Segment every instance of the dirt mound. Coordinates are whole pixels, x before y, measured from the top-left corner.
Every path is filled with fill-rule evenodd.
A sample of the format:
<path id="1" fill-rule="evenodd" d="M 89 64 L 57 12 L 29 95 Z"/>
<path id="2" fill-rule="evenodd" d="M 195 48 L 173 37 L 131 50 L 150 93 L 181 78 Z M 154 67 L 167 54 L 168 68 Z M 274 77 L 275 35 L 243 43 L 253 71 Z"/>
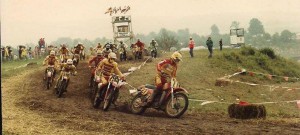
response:
<path id="1" fill-rule="evenodd" d="M 72 76 L 68 90 L 62 98 L 57 98 L 54 93 L 53 88 L 46 90 L 43 85 L 43 68 L 39 68 L 26 74 L 3 81 L 5 89 L 3 89 L 3 123 L 4 131 L 11 133 L 28 134 L 200 134 L 242 134 L 246 133 L 253 134 L 294 134 L 299 133 L 300 124 L 294 124 L 292 125 L 282 121 L 278 122 L 258 120 L 260 121 L 246 121 L 231 119 L 225 114 L 213 114 L 209 113 L 197 114 L 187 112 L 183 117 L 176 119 L 167 118 L 165 114 L 151 109 L 147 110 L 144 115 L 135 115 L 131 114 L 128 108 L 128 102 L 123 99 L 128 99 L 129 93 L 127 90 L 121 90 L 120 97 L 117 108 L 111 107 L 106 113 L 100 109 L 94 109 L 91 104 L 88 94 L 88 84 L 90 76 L 90 72 L 86 62 L 80 62 L 78 66 L 78 76 Z M 11 84 L 12 81 L 17 84 Z"/>

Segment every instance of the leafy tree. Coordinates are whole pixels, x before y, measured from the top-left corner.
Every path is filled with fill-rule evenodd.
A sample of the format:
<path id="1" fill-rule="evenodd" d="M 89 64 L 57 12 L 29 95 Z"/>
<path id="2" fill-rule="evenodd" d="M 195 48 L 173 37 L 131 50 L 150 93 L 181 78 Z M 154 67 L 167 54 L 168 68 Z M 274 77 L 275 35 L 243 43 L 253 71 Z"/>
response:
<path id="1" fill-rule="evenodd" d="M 278 44 L 279 40 L 280 42 L 280 37 L 279 33 L 276 32 L 276 33 L 272 35 L 272 40 L 271 40 L 273 44 Z"/>
<path id="2" fill-rule="evenodd" d="M 288 42 L 292 41 L 292 38 L 294 34 L 292 33 L 288 30 L 283 30 L 280 35 L 280 40 L 284 42 Z"/>
<path id="3" fill-rule="evenodd" d="M 187 47 L 187 45 L 189 41 L 190 33 L 188 28 L 184 28 L 186 29 L 180 29 L 178 30 L 176 35 L 177 35 L 178 42 L 181 44 L 182 42 L 182 47 Z"/>
<path id="4" fill-rule="evenodd" d="M 215 24 L 211 26 L 211 36 L 216 36 L 220 35 L 219 30 L 219 29 Z"/>
<path id="5" fill-rule="evenodd" d="M 233 21 L 231 24 L 230 28 L 236 29 L 240 27 L 239 26 L 240 23 L 236 21 Z"/>
<path id="6" fill-rule="evenodd" d="M 169 31 L 164 28 L 162 28 L 159 33 L 158 36 L 159 37 L 156 37 L 158 43 L 162 49 L 166 51 L 170 51 L 171 46 L 172 47 L 176 47 L 178 49 L 179 46 L 178 41 L 175 36 L 175 32 Z"/>
<path id="7" fill-rule="evenodd" d="M 252 36 L 256 36 L 262 34 L 264 34 L 265 33 L 264 28 L 264 27 L 260 21 L 256 18 L 254 18 L 250 20 L 250 25 L 248 29 L 250 35 Z"/>

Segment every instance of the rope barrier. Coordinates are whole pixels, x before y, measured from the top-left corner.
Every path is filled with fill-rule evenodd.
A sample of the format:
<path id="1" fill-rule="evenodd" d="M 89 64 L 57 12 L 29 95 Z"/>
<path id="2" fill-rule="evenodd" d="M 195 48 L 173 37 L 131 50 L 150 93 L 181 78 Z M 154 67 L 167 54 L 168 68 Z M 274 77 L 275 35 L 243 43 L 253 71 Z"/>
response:
<path id="1" fill-rule="evenodd" d="M 201 105 L 201 106 L 212 103 L 216 103 L 229 104 L 234 104 L 229 102 L 214 101 L 207 100 L 193 99 L 189 99 L 190 101 L 201 102 L 202 102 Z M 284 101 L 271 102 L 267 102 L 253 103 L 250 104 L 269 104 L 284 103 L 292 103 L 296 102 L 298 106 L 299 104 L 300 106 L 300 99 L 296 100 Z"/>

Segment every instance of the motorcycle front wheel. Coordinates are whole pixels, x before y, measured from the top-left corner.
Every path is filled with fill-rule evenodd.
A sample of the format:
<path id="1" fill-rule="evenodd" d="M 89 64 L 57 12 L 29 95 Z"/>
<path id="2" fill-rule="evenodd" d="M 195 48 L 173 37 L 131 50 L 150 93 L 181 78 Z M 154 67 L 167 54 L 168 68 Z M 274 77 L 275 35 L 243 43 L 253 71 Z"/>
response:
<path id="1" fill-rule="evenodd" d="M 58 88 L 58 95 L 57 93 L 58 98 L 60 98 L 65 90 L 67 85 L 67 81 L 65 80 L 63 80 L 60 84 Z"/>
<path id="2" fill-rule="evenodd" d="M 47 77 L 47 85 L 46 83 L 47 87 L 46 85 L 47 89 L 50 89 L 51 85 L 52 77 Z"/>
<path id="3" fill-rule="evenodd" d="M 184 114 L 187 109 L 189 104 L 188 97 L 187 98 L 186 94 L 182 93 L 174 93 L 173 100 L 173 104 L 172 101 L 172 97 L 170 96 L 166 102 L 166 106 L 165 111 L 168 116 L 174 118 L 178 118 L 182 115 Z"/>
<path id="4" fill-rule="evenodd" d="M 109 89 L 106 93 L 104 99 L 104 101 L 103 110 L 106 111 L 108 110 L 112 102 L 112 101 L 114 94 L 113 89 Z"/>
<path id="5" fill-rule="evenodd" d="M 141 95 L 139 94 L 135 96 L 132 101 L 130 105 L 131 112 L 134 114 L 139 114 L 137 115 L 143 114 L 146 110 L 148 108 L 140 106 L 141 105 L 143 101 L 142 102 Z"/>

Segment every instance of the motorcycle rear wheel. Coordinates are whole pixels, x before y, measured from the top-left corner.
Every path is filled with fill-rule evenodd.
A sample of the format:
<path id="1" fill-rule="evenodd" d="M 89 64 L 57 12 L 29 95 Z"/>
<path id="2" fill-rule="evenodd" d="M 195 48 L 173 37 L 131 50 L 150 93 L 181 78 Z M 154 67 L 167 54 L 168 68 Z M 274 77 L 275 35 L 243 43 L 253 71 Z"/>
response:
<path id="1" fill-rule="evenodd" d="M 171 95 L 166 102 L 166 104 L 165 111 L 168 116 L 172 118 L 178 118 L 182 115 L 184 114 L 187 109 L 189 104 L 188 97 L 187 98 L 186 94 L 182 93 L 174 93 L 173 101 L 174 103 L 174 108 L 172 108 L 172 100 Z M 184 105 L 183 107 L 179 100 L 181 100 L 185 103 L 182 104 Z"/>
<path id="2" fill-rule="evenodd" d="M 138 114 L 139 115 L 143 114 L 146 110 L 148 108 L 144 107 L 140 106 L 140 105 L 142 102 L 141 95 L 139 94 L 135 96 L 132 101 L 130 105 L 131 112 L 134 114 Z"/>

